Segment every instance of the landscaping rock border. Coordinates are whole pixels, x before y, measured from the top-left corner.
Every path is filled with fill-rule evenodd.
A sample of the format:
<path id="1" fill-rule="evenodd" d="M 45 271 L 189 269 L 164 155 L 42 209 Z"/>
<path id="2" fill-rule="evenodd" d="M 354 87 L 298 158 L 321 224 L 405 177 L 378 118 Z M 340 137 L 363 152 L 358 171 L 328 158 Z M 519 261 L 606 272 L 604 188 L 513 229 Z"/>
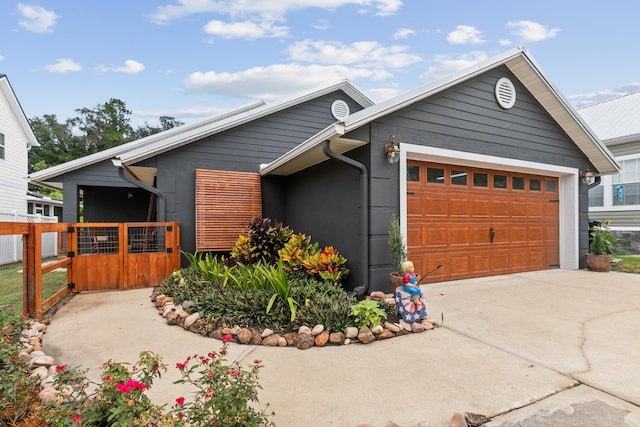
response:
<path id="1" fill-rule="evenodd" d="M 224 336 L 232 336 L 237 343 L 278 347 L 294 347 L 303 350 L 313 347 L 323 347 L 327 345 L 347 345 L 353 343 L 368 344 L 377 340 L 382 340 L 413 333 L 419 333 L 440 327 L 436 320 L 427 318 L 417 322 L 407 323 L 401 319 L 397 322 L 387 322 L 370 328 L 366 326 L 360 328 L 348 327 L 343 331 L 327 331 L 323 325 L 301 326 L 297 332 L 279 334 L 268 328 L 261 329 L 236 326 L 232 327 L 223 326 L 217 321 L 202 318 L 198 312 L 189 313 L 187 310 L 192 307 L 192 301 L 185 301 L 181 304 L 175 304 L 173 298 L 154 290 L 151 296 L 151 300 L 158 309 L 158 314 L 165 318 L 168 324 L 182 327 L 186 330 L 220 340 Z M 367 298 L 394 304 L 393 295 L 374 290 Z"/>

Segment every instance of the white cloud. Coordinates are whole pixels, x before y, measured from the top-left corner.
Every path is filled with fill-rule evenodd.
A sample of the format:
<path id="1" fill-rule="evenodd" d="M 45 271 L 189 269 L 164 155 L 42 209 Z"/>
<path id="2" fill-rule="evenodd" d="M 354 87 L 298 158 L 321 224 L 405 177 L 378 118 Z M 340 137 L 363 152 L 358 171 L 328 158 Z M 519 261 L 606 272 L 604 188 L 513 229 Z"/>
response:
<path id="1" fill-rule="evenodd" d="M 326 66 L 318 65 L 302 65 L 294 63 L 288 64 L 276 64 L 265 67 L 256 67 L 235 73 L 210 71 L 206 72 L 194 72 L 185 79 L 184 86 L 192 92 L 207 93 L 237 97 L 258 98 L 269 100 L 283 96 L 289 96 L 293 94 L 329 84 L 344 79 L 356 80 L 360 78 L 378 79 L 389 74 L 372 70 L 348 67 L 337 65 Z"/>
<path id="2" fill-rule="evenodd" d="M 409 37 L 410 36 L 415 36 L 417 32 L 411 29 L 404 28 L 400 28 L 394 33 L 393 38 L 397 40 L 398 39 L 405 39 Z"/>
<path id="3" fill-rule="evenodd" d="M 125 61 L 125 62 L 123 67 L 114 68 L 114 71 L 117 72 L 129 74 L 135 74 L 140 72 L 144 70 L 145 66 L 141 63 L 134 60 L 129 59 Z"/>
<path id="4" fill-rule="evenodd" d="M 482 32 L 472 26 L 462 25 L 458 25 L 455 30 L 448 34 L 447 39 L 450 43 L 455 44 L 478 44 L 486 41 L 482 38 Z"/>
<path id="5" fill-rule="evenodd" d="M 403 5 L 402 0 L 324 0 L 320 3 L 316 0 L 279 0 L 275 1 L 255 0 L 246 0 L 242 1 L 232 0 L 176 0 L 176 3 L 158 7 L 150 16 L 151 21 L 158 24 L 165 24 L 175 19 L 194 14 L 205 13 L 213 13 L 228 16 L 234 19 L 245 17 L 260 17 L 269 20 L 276 20 L 284 18 L 291 11 L 314 8 L 321 8 L 327 10 L 334 10 L 343 6 L 354 5 L 370 8 L 374 6 L 377 15 L 384 16 L 396 13 Z"/>
<path id="6" fill-rule="evenodd" d="M 2 55 L 0 55 L 0 61 L 4 60 L 4 56 Z"/>
<path id="7" fill-rule="evenodd" d="M 319 20 L 313 25 L 314 30 L 315 29 L 320 30 L 327 30 L 331 28 L 331 24 L 330 21 L 323 19 Z"/>
<path id="8" fill-rule="evenodd" d="M 507 28 L 513 30 L 513 34 L 525 41 L 540 41 L 557 36 L 559 29 L 552 29 L 547 26 L 531 21 L 525 20 L 510 22 L 507 24 Z"/>
<path id="9" fill-rule="evenodd" d="M 335 41 L 321 41 L 303 40 L 290 45 L 288 49 L 291 60 L 322 64 L 331 64 L 352 65 L 385 68 L 402 68 L 414 63 L 421 62 L 422 58 L 418 55 L 407 52 L 410 47 L 398 45 L 386 47 L 375 41 L 367 41 L 355 42 L 348 45 Z"/>
<path id="10" fill-rule="evenodd" d="M 288 27 L 276 26 L 265 21 L 259 22 L 248 21 L 227 23 L 219 20 L 212 20 L 207 23 L 204 28 L 205 33 L 228 39 L 242 38 L 247 39 L 251 39 L 273 37 L 282 37 L 287 35 L 288 31 Z"/>
<path id="11" fill-rule="evenodd" d="M 48 71 L 56 73 L 62 73 L 82 71 L 82 66 L 71 59 L 67 58 L 59 58 L 55 64 L 46 65 L 45 68 Z"/>
<path id="12" fill-rule="evenodd" d="M 508 46 L 514 43 L 511 40 L 507 39 L 501 39 L 497 42 L 502 46 Z"/>
<path id="13" fill-rule="evenodd" d="M 42 7 L 19 3 L 18 6 L 19 12 L 23 19 L 19 21 L 19 25 L 30 31 L 38 33 L 47 33 L 52 32 L 54 26 L 59 16 L 52 11 L 47 10 Z"/>
<path id="14" fill-rule="evenodd" d="M 486 60 L 489 56 L 484 52 L 478 51 L 456 57 L 452 57 L 444 55 L 439 55 L 433 58 L 435 65 L 431 66 L 425 73 L 420 76 L 421 79 L 430 81 L 439 79 L 464 69 L 479 62 Z"/>
<path id="15" fill-rule="evenodd" d="M 144 64 L 141 63 L 134 60 L 129 59 L 124 62 L 124 66 L 118 67 L 112 67 L 106 66 L 101 64 L 96 67 L 96 71 L 101 72 L 114 72 L 130 74 L 135 74 L 143 71 L 145 68 Z"/>
<path id="16" fill-rule="evenodd" d="M 579 94 L 567 96 L 567 99 L 577 108 L 581 108 L 593 104 L 626 95 L 640 90 L 640 82 L 633 82 L 617 88 L 607 89 L 593 93 Z"/>
<path id="17" fill-rule="evenodd" d="M 398 90 L 394 88 L 376 88 L 374 89 L 364 90 L 364 92 L 370 99 L 376 103 L 379 103 L 386 100 L 396 96 L 399 94 Z"/>

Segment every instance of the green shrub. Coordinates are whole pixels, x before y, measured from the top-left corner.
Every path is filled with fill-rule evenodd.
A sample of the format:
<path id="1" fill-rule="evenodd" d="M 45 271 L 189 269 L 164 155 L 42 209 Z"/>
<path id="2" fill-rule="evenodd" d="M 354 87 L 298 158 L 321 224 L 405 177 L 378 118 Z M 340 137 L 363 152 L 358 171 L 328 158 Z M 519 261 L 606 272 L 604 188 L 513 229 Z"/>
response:
<path id="1" fill-rule="evenodd" d="M 312 326 L 318 324 L 324 325 L 325 329 L 331 331 L 342 331 L 348 326 L 354 326 L 353 320 L 350 316 L 350 308 L 355 302 L 355 297 L 351 297 L 343 288 L 335 287 L 330 283 L 324 282 L 318 282 L 312 279 L 308 279 L 305 281 L 299 281 L 297 285 L 293 287 L 292 294 L 300 304 L 294 324 L 296 329 L 301 326 Z"/>
<path id="2" fill-rule="evenodd" d="M 356 326 L 359 327 L 365 326 L 370 327 L 375 326 L 380 324 L 382 319 L 386 318 L 386 313 L 384 309 L 382 309 L 376 301 L 369 299 L 365 299 L 351 306 L 350 314 L 354 319 Z"/>
<path id="3" fill-rule="evenodd" d="M 304 234 L 293 234 L 289 240 L 279 252 L 279 256 L 282 262 L 284 267 L 287 272 L 301 271 L 305 271 L 304 261 L 308 259 L 310 256 L 319 252 L 319 246 L 317 243 L 313 244 L 311 242 L 311 236 L 307 236 Z"/>
<path id="4" fill-rule="evenodd" d="M 288 227 L 283 227 L 282 224 L 276 221 L 272 224 L 271 219 L 256 216 L 249 225 L 249 228 L 246 236 L 240 236 L 231 252 L 233 263 L 240 263 L 248 265 L 263 262 L 269 264 L 278 262 L 279 257 L 278 252 L 282 249 L 293 233 Z"/>
<path id="5" fill-rule="evenodd" d="M 349 272 L 345 265 L 347 260 L 336 250 L 331 246 L 326 247 L 320 252 L 310 255 L 303 263 L 308 272 L 312 274 L 316 274 L 323 280 L 331 283 L 336 287 L 344 276 L 345 277 Z"/>

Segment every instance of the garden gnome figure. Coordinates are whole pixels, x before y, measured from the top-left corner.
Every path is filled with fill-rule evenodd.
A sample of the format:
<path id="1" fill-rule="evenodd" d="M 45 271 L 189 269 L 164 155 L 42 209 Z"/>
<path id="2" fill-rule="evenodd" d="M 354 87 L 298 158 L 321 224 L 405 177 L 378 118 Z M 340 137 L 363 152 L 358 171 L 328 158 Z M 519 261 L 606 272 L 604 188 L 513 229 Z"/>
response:
<path id="1" fill-rule="evenodd" d="M 414 264 L 410 261 L 405 261 L 403 264 L 404 275 L 403 276 L 403 286 L 396 289 L 395 298 L 396 308 L 404 321 L 410 323 L 421 320 L 427 316 L 426 307 L 422 292 L 417 282 L 417 276 L 415 273 Z"/>

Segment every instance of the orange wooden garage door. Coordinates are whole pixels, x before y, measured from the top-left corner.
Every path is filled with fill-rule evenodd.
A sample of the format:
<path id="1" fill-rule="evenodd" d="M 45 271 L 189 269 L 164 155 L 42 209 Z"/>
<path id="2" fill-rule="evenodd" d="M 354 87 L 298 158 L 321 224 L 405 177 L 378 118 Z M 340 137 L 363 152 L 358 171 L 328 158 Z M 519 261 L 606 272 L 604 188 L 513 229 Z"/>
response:
<path id="1" fill-rule="evenodd" d="M 425 279 L 422 283 L 469 278 L 553 268 L 559 267 L 559 198 L 557 178 L 500 171 L 431 163 L 409 161 L 407 168 L 407 242 L 409 257 L 414 263 L 418 273 L 425 274 L 441 263 L 442 268 Z"/>

